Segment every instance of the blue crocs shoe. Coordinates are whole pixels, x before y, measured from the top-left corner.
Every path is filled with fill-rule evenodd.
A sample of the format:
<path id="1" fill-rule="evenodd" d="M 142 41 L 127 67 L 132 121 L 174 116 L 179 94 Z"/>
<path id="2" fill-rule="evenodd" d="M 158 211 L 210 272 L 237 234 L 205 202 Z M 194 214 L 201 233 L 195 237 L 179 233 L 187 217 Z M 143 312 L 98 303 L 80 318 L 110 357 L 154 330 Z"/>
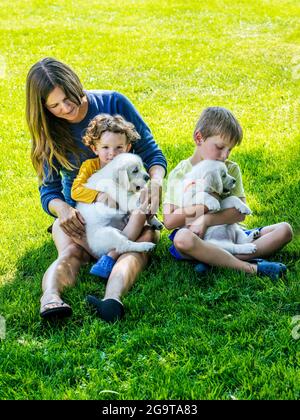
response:
<path id="1" fill-rule="evenodd" d="M 255 259 L 250 261 L 249 262 L 258 264 L 257 265 L 257 275 L 260 276 L 266 276 L 270 278 L 271 280 L 275 281 L 282 277 L 287 271 L 287 267 L 283 264 L 278 262 L 271 262 L 261 259 Z"/>
<path id="2" fill-rule="evenodd" d="M 211 266 L 208 265 L 208 264 L 201 262 L 197 264 L 196 264 L 194 268 L 194 269 L 197 273 L 202 275 L 207 273 L 210 269 L 211 271 Z"/>
<path id="3" fill-rule="evenodd" d="M 108 279 L 110 275 L 114 265 L 116 261 L 112 258 L 110 256 L 104 255 L 97 261 L 97 263 L 93 265 L 90 271 L 90 274 L 104 278 L 104 279 Z"/>

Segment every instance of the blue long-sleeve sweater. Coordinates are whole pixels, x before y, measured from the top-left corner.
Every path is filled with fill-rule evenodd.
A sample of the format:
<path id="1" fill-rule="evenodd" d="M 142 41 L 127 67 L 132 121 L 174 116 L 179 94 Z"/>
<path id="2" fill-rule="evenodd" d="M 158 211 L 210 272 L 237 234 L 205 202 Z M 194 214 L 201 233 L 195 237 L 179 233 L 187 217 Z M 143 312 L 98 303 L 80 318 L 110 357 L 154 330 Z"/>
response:
<path id="1" fill-rule="evenodd" d="M 133 123 L 141 138 L 133 146 L 132 151 L 137 154 L 142 158 L 146 170 L 148 170 L 154 165 L 159 165 L 163 167 L 167 170 L 167 162 L 161 150 L 156 143 L 150 130 L 136 109 L 126 97 L 118 92 L 93 90 L 94 91 L 85 91 L 88 101 L 88 110 L 84 119 L 78 123 L 70 123 L 70 127 L 74 140 L 85 153 L 79 156 L 80 164 L 87 159 L 96 157 L 92 151 L 82 143 L 82 138 L 90 121 L 97 115 L 101 113 L 106 113 L 111 115 L 120 114 L 128 121 Z M 51 215 L 48 206 L 50 201 L 57 198 L 65 201 L 72 206 L 76 204 L 71 198 L 71 189 L 74 178 L 76 177 L 79 169 L 69 170 L 65 169 L 55 160 L 53 161 L 57 171 L 52 171 L 52 177 L 49 176 L 49 167 L 46 163 L 44 167 L 46 175 L 39 189 L 42 206 L 47 213 Z M 75 157 L 71 155 L 69 158 L 70 163 L 75 164 Z"/>

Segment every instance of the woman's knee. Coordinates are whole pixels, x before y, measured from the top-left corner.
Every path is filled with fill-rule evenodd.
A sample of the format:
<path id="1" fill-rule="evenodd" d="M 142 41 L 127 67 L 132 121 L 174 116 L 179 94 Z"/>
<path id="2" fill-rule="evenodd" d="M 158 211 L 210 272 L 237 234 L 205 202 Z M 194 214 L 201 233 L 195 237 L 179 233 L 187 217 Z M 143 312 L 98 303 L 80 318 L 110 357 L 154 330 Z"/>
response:
<path id="1" fill-rule="evenodd" d="M 180 251 L 184 252 L 193 249 L 195 242 L 194 234 L 188 229 L 183 228 L 179 230 L 174 239 L 174 244 L 176 248 Z"/>
<path id="2" fill-rule="evenodd" d="M 61 254 L 60 256 L 63 256 L 64 258 L 75 259 L 82 262 L 85 262 L 89 260 L 89 255 L 85 249 L 81 246 L 80 245 L 75 243 L 70 243 L 64 250 Z"/>

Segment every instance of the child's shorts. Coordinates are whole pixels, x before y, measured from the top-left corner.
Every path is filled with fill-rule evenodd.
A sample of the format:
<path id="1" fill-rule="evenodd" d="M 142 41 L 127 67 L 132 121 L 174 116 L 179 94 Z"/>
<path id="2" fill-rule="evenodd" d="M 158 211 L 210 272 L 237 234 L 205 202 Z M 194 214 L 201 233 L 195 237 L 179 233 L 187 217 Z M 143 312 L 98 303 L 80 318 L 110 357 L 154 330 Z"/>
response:
<path id="1" fill-rule="evenodd" d="M 168 236 L 172 243 L 171 248 L 170 246 L 169 251 L 173 257 L 177 260 L 195 261 L 197 261 L 190 257 L 187 257 L 183 255 L 178 251 L 173 243 L 174 238 L 177 233 L 180 229 L 181 228 L 176 228 L 178 229 L 173 230 L 171 234 Z M 256 230 L 259 234 L 263 227 L 258 227 L 260 228 L 248 229 L 250 230 L 243 229 L 246 234 L 249 235 Z"/>

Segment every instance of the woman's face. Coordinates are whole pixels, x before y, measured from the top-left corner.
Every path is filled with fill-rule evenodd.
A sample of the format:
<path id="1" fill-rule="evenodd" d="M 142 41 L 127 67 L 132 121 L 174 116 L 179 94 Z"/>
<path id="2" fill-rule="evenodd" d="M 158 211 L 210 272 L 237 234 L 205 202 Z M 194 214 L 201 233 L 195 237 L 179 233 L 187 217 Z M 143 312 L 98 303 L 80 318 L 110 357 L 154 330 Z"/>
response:
<path id="1" fill-rule="evenodd" d="M 54 115 L 59 118 L 65 119 L 70 122 L 76 122 L 79 114 L 80 106 L 70 101 L 66 96 L 63 90 L 59 87 L 55 87 L 49 95 L 46 101 L 46 108 Z"/>

